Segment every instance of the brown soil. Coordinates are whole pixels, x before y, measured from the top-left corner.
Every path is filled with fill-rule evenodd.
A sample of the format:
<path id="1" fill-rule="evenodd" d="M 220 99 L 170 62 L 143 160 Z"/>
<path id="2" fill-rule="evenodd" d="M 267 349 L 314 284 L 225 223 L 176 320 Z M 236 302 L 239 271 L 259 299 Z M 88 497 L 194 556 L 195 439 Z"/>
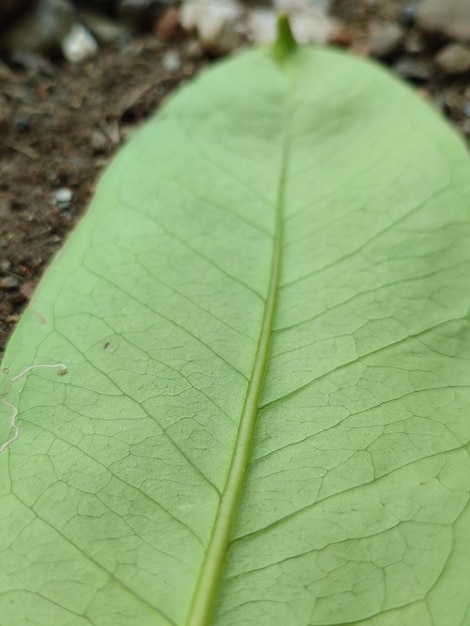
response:
<path id="1" fill-rule="evenodd" d="M 122 142 L 130 128 L 147 117 L 173 88 L 196 72 L 205 61 L 191 59 L 188 54 L 189 39 L 180 41 L 177 46 L 182 60 L 181 69 L 171 74 L 164 70 L 162 60 L 164 48 L 153 36 L 137 37 L 123 48 L 113 44 L 101 47 L 99 55 L 79 67 L 64 63 L 43 62 L 27 69 L 10 64 L 0 64 L 0 358 L 10 333 L 45 267 L 88 203 L 95 187 L 97 175 Z M 57 205 L 54 192 L 63 187 L 70 189 L 73 195 L 70 205 L 64 208 Z"/>
<path id="2" fill-rule="evenodd" d="M 47 263 L 85 208 L 93 192 L 99 172 L 119 146 L 130 128 L 147 117 L 173 88 L 194 74 L 208 59 L 194 58 L 194 41 L 184 37 L 171 46 L 178 50 L 182 62 L 179 70 L 173 74 L 164 70 L 163 55 L 168 48 L 149 35 L 136 37 L 125 44 L 101 45 L 99 55 L 87 62 L 76 66 L 63 62 L 42 61 L 25 67 L 11 62 L 0 62 L 0 359 L 7 339 Z M 378 18 L 395 19 L 401 0 L 390 0 L 373 5 L 355 0 L 335 0 L 334 11 L 346 23 L 345 31 L 336 42 L 362 54 L 367 54 L 366 32 L 370 21 Z M 468 81 L 443 79 L 434 69 L 430 80 L 420 87 L 421 91 L 438 105 L 460 128 L 465 130 L 466 119 L 462 112 L 462 98 Z M 54 192 L 63 187 L 70 189 L 74 195 L 69 206 L 58 207 Z M 432 43 L 426 43 L 421 55 L 428 63 L 433 55 Z M 408 28 L 407 37 L 415 36 L 413 29 Z M 395 58 L 387 61 L 392 66 Z"/>

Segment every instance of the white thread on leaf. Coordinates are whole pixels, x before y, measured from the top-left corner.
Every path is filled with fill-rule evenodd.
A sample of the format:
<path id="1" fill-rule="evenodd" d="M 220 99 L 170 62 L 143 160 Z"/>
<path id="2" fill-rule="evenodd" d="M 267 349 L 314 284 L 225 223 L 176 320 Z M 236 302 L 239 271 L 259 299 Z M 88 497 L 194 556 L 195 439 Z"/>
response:
<path id="1" fill-rule="evenodd" d="M 11 379 L 5 392 L 1 399 L 3 404 L 12 411 L 9 422 L 10 426 L 11 437 L 4 443 L 0 447 L 0 454 L 19 438 L 19 428 L 17 423 L 18 413 L 18 408 L 6 400 L 13 384 L 34 369 L 43 368 L 52 369 L 54 368 L 60 370 L 56 373 L 60 375 L 64 375 L 67 373 L 68 369 L 66 365 L 62 363 L 56 364 L 41 364 L 28 366 L 21 372 Z M 9 373 L 6 368 L 5 373 Z"/>

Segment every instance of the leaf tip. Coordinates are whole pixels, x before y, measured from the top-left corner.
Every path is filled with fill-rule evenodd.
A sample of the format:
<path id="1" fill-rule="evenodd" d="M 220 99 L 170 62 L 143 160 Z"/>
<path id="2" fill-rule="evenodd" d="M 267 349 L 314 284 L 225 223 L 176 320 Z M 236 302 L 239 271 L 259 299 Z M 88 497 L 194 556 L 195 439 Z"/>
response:
<path id="1" fill-rule="evenodd" d="M 277 37 L 273 47 L 273 54 L 277 60 L 282 61 L 288 58 L 297 50 L 298 46 L 293 34 L 287 13 L 284 11 L 280 11 L 278 15 L 277 24 Z"/>

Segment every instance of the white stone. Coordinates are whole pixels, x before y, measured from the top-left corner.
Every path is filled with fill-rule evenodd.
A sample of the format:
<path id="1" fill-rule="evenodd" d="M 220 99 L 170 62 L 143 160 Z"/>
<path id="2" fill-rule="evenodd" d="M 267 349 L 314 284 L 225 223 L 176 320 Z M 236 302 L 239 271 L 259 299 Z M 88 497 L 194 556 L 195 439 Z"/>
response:
<path id="1" fill-rule="evenodd" d="M 470 0 L 423 0 L 418 4 L 417 15 L 417 23 L 425 32 L 436 33 L 458 41 L 470 43 Z"/>
<path id="2" fill-rule="evenodd" d="M 68 204 L 71 202 L 73 195 L 71 189 L 67 188 L 58 188 L 54 193 L 55 202 L 58 204 Z"/>
<path id="3" fill-rule="evenodd" d="M 181 59 L 179 53 L 175 50 L 171 49 L 166 51 L 163 57 L 162 62 L 163 68 L 169 73 L 174 73 L 178 71 L 181 67 Z"/>
<path id="4" fill-rule="evenodd" d="M 216 48 L 220 46 L 220 43 L 230 30 L 232 30 L 237 22 L 241 17 L 243 12 L 241 7 L 238 3 L 228 0 L 226 2 L 201 0 L 191 0 L 182 5 L 180 16 L 180 24 L 187 30 L 196 30 L 202 44 L 206 47 L 211 48 Z"/>
<path id="5" fill-rule="evenodd" d="M 437 64 L 441 70 L 447 74 L 451 75 L 469 72 L 470 70 L 470 49 L 467 47 L 460 44 L 449 44 L 438 53 L 435 59 Z"/>
<path id="6" fill-rule="evenodd" d="M 302 45 L 309 44 L 324 44 L 328 42 L 336 27 L 335 21 L 327 15 L 323 9 L 318 8 L 306 5 L 303 0 L 295 1 L 295 8 L 289 9 L 289 17 L 292 30 L 295 38 L 298 43 Z M 257 9 L 252 11 L 249 17 L 249 30 L 251 38 L 255 43 L 264 44 L 272 43 L 275 39 L 277 30 L 277 16 L 276 11 L 265 9 Z M 279 4 L 285 5 L 284 8 L 289 4 L 287 0 L 278 0 Z"/>
<path id="7" fill-rule="evenodd" d="M 61 47 L 64 57 L 69 61 L 73 63 L 79 62 L 95 54 L 98 49 L 98 45 L 96 41 L 89 31 L 80 23 L 74 23 L 69 33 L 62 41 Z"/>

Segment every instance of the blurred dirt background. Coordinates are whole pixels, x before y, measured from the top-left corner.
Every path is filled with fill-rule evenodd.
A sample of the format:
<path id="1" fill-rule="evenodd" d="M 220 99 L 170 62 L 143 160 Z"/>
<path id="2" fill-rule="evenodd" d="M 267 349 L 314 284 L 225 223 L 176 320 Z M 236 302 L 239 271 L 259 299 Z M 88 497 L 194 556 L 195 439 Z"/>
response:
<path id="1" fill-rule="evenodd" d="M 8 337 L 49 260 L 86 207 L 100 171 L 133 128 L 151 114 L 173 89 L 216 59 L 258 42 L 266 43 L 273 37 L 276 11 L 282 9 L 289 11 L 294 31 L 299 41 L 343 47 L 358 55 L 374 57 L 411 84 L 470 140 L 470 0 L 264 0 L 243 3 L 233 0 L 188 0 L 182 3 L 170 0 L 102 0 L 93 2 L 65 0 L 0 0 L 0 359 Z"/>

